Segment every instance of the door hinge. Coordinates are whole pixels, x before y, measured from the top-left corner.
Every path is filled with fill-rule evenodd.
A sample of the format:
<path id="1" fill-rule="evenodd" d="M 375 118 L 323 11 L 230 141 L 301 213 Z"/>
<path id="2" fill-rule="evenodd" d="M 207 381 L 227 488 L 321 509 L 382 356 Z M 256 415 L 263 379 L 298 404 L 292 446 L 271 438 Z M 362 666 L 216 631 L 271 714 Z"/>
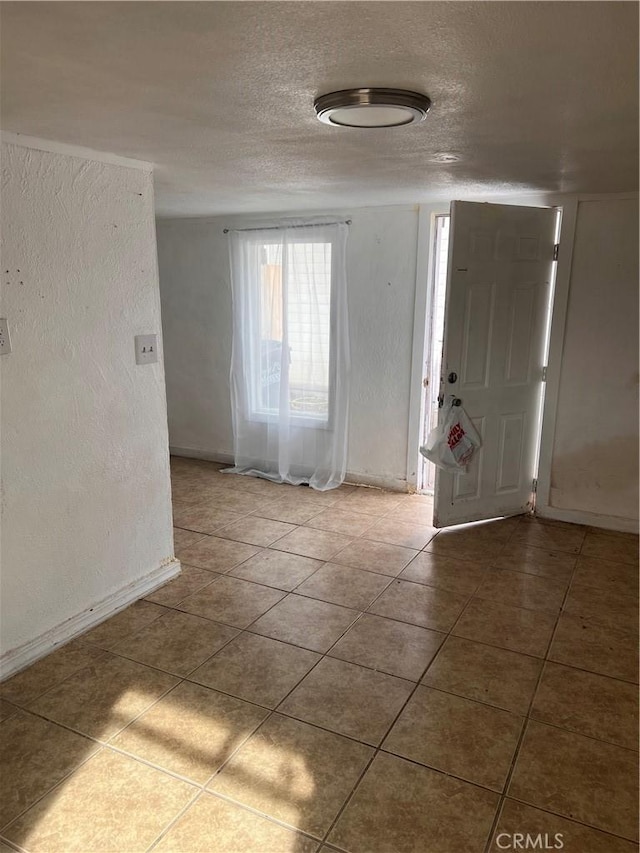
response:
<path id="1" fill-rule="evenodd" d="M 545 365 L 542 369 L 542 382 L 546 382 L 547 380 L 547 373 L 548 367 L 546 366 Z"/>
<path id="2" fill-rule="evenodd" d="M 537 491 L 538 482 L 537 478 L 534 478 L 532 482 L 532 493 L 536 495 Z"/>
<path id="3" fill-rule="evenodd" d="M 553 260 L 556 261 L 558 260 L 559 250 L 560 243 L 555 243 L 553 249 Z"/>

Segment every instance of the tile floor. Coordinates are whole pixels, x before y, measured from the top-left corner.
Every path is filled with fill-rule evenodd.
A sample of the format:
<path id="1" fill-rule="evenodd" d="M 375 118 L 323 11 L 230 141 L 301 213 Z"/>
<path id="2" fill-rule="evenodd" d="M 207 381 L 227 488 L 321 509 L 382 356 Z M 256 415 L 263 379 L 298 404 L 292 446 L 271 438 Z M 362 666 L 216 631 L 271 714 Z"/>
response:
<path id="1" fill-rule="evenodd" d="M 524 518 L 508 519 L 435 534 L 429 499 L 348 486 L 324 493 L 220 473 L 217 464 L 173 460 L 175 547 L 184 569 L 177 579 L 0 685 L 0 850 L 130 853 L 137 851 L 241 853 L 483 853 L 515 848 L 515 832 L 554 845 L 560 832 L 566 853 L 630 853 L 637 850 L 637 691 L 638 539 L 634 536 Z"/>

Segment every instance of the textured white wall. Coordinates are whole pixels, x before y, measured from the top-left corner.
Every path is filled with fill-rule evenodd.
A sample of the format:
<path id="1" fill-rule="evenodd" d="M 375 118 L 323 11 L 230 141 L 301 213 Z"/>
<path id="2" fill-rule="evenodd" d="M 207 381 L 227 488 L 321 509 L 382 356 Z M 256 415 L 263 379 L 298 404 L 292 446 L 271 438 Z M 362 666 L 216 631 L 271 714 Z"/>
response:
<path id="1" fill-rule="evenodd" d="M 558 508 L 634 520 L 638 519 L 638 200 L 604 199 L 596 201 L 581 201 L 578 207 L 551 474 L 550 506 Z"/>
<path id="2" fill-rule="evenodd" d="M 339 212 L 335 218 L 352 220 L 348 242 L 347 264 L 352 364 L 348 472 L 367 482 L 371 480 L 400 487 L 406 479 L 409 396 L 416 269 L 418 210 L 414 207 L 383 207 Z M 231 353 L 231 299 L 227 242 L 223 227 L 243 227 L 248 221 L 237 217 L 220 218 L 159 220 L 157 226 L 166 364 L 170 443 L 174 447 L 215 456 L 233 454 L 233 445 L 229 391 L 229 369 Z"/>
<path id="3" fill-rule="evenodd" d="M 29 642 L 158 568 L 173 555 L 167 440 L 166 405 L 162 364 L 135 366 L 134 334 L 161 332 L 154 226 L 152 177 L 148 172 L 11 145 L 2 145 L 2 299 L 0 315 L 9 319 L 13 352 L 0 358 L 2 398 L 2 649 L 5 653 Z"/>

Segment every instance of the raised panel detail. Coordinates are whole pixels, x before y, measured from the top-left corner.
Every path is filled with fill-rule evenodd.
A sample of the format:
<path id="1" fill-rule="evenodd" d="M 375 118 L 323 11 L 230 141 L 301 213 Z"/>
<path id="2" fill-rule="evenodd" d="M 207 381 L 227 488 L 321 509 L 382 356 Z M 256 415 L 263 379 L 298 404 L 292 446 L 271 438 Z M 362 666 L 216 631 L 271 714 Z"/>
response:
<path id="1" fill-rule="evenodd" d="M 525 260 L 534 261 L 539 259 L 539 241 L 538 237 L 528 236 L 522 236 L 518 238 L 517 245 L 517 260 Z"/>
<path id="2" fill-rule="evenodd" d="M 525 418 L 525 412 L 504 415 L 500 418 L 499 429 L 499 439 L 496 493 L 501 494 L 518 491 L 520 485 Z"/>
<path id="3" fill-rule="evenodd" d="M 492 260 L 494 255 L 495 235 L 494 231 L 487 231 L 476 229 L 471 231 L 470 235 L 469 256 L 470 260 L 477 261 L 488 261 Z"/>
<path id="4" fill-rule="evenodd" d="M 535 283 L 518 287 L 512 292 L 505 368 L 505 382 L 511 385 L 528 383 L 530 376 L 531 337 L 534 324 L 535 298 Z"/>
<path id="5" fill-rule="evenodd" d="M 495 294 L 495 284 L 470 284 L 466 290 L 462 348 L 461 387 L 485 387 L 488 383 L 489 354 L 491 350 L 493 318 Z"/>
<path id="6" fill-rule="evenodd" d="M 480 488 L 483 459 L 483 446 L 476 450 L 472 460 L 467 469 L 466 473 L 454 475 L 454 479 L 453 498 L 454 502 L 478 498 L 480 495 Z M 485 417 L 479 417 L 477 418 L 470 418 L 472 422 L 479 434 L 484 445 Z"/>

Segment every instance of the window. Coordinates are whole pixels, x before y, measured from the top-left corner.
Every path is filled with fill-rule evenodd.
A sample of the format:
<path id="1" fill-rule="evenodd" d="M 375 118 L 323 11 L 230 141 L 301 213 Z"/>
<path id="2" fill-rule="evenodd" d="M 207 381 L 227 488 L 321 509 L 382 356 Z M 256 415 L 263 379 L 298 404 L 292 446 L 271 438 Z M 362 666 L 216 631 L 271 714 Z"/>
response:
<path id="1" fill-rule="evenodd" d="M 331 318 L 332 310 L 332 243 L 322 239 L 311 239 L 307 233 L 304 237 L 283 240 L 281 236 L 272 240 L 256 240 L 252 257 L 256 267 L 250 277 L 256 291 L 251 298 L 254 314 L 253 331 L 249 364 L 249 415 L 251 419 L 263 420 L 278 417 L 285 406 L 292 420 L 312 426 L 327 425 L 330 419 L 331 400 L 332 342 Z"/>

